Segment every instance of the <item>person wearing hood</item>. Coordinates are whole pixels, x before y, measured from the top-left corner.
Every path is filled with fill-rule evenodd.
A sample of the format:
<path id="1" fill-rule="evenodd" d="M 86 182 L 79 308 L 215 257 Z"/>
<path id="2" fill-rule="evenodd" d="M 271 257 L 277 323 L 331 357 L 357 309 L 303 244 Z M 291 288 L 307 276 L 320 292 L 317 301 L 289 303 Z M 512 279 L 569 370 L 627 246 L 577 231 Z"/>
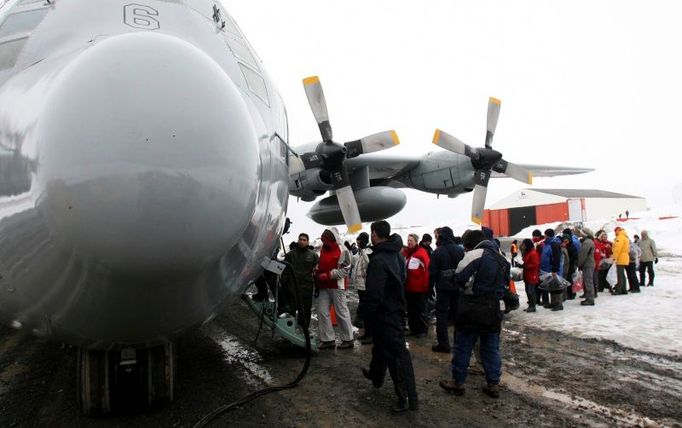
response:
<path id="1" fill-rule="evenodd" d="M 362 375 L 370 380 L 375 388 L 380 388 L 383 384 L 387 368 L 394 385 L 394 389 L 398 397 L 397 405 L 392 410 L 395 414 L 418 409 L 418 400 L 411 356 L 406 346 L 402 322 L 405 305 L 404 285 L 406 278 L 405 260 L 401 254 L 402 240 L 398 234 L 391 234 L 389 222 L 379 221 L 371 224 L 371 238 L 373 245 L 373 250 L 367 270 L 366 290 L 365 323 L 370 325 L 373 339 L 372 358 L 368 369 L 362 368 Z"/>
<path id="2" fill-rule="evenodd" d="M 648 273 L 649 279 L 646 286 L 653 286 L 655 274 L 653 265 L 658 263 L 658 255 L 655 241 L 649 237 L 649 232 L 645 230 L 641 232 L 642 236 L 638 244 L 641 250 L 641 255 L 639 269 L 639 280 L 640 286 L 645 286 L 645 281 L 646 277 L 645 273 Z"/>
<path id="3" fill-rule="evenodd" d="M 359 328 L 364 328 L 363 335 L 358 338 L 361 344 L 367 344 L 371 343 L 371 330 L 369 326 L 364 323 L 364 308 L 366 296 L 366 285 L 367 269 L 369 262 L 369 256 L 373 251 L 368 247 L 369 243 L 369 235 L 365 232 L 361 232 L 356 239 L 358 249 L 357 253 L 353 258 L 353 267 L 351 271 L 351 284 L 357 291 L 359 299 L 357 310 L 355 325 Z"/>
<path id="4" fill-rule="evenodd" d="M 566 249 L 568 253 L 568 269 L 567 274 L 564 278 L 572 283 L 573 281 L 573 276 L 577 269 L 578 254 L 581 247 L 581 244 L 577 236 L 575 236 L 570 228 L 565 228 L 562 233 L 564 241 L 568 241 L 566 244 Z M 566 288 L 566 295 L 567 299 L 571 300 L 575 299 L 576 296 L 571 287 Z"/>
<path id="5" fill-rule="evenodd" d="M 617 275 L 618 281 L 615 288 L 614 295 L 627 295 L 626 282 L 626 270 L 629 263 L 629 239 L 625 230 L 618 226 L 613 230 L 616 235 L 614 241 L 612 250 L 613 252 L 611 257 L 617 268 Z"/>
<path id="6" fill-rule="evenodd" d="M 494 398 L 499 397 L 499 386 L 502 364 L 499 346 L 501 326 L 503 315 L 500 309 L 499 301 L 503 298 L 509 279 L 509 263 L 500 253 L 496 245 L 479 230 L 471 230 L 463 236 L 466 253 L 456 269 L 455 280 L 461 292 L 455 327 L 455 341 L 452 359 L 452 378 L 440 382 L 441 387 L 458 395 L 463 395 L 465 391 L 464 385 L 467 377 L 472 352 L 477 341 L 480 341 L 480 350 L 486 381 L 483 392 Z"/>
<path id="7" fill-rule="evenodd" d="M 418 337 L 425 337 L 428 331 L 429 321 L 427 314 L 427 301 L 429 290 L 429 271 L 430 259 L 425 249 L 418 244 L 418 235 L 414 234 L 408 234 L 408 244 L 405 253 L 407 273 L 407 277 L 405 287 L 407 307 L 407 314 L 409 329 L 412 334 Z"/>
<path id="8" fill-rule="evenodd" d="M 584 296 L 585 300 L 581 301 L 581 306 L 594 306 L 595 302 L 595 294 L 594 290 L 595 286 L 594 278 L 595 268 L 595 248 L 593 232 L 589 229 L 585 227 L 581 230 L 585 236 L 578 253 L 577 267 L 581 270 L 583 277 Z"/>
<path id="9" fill-rule="evenodd" d="M 291 251 L 287 252 L 284 259 L 291 265 L 295 279 L 300 291 L 303 303 L 304 313 L 299 314 L 299 323 L 309 326 L 311 317 L 312 302 L 314 287 L 313 271 L 319 262 L 319 256 L 309 248 L 309 236 L 305 233 L 300 233 L 295 246 Z M 285 271 L 283 277 L 283 281 L 285 293 L 290 309 L 296 308 L 296 298 L 293 289 L 293 282 L 289 276 L 289 271 Z"/>
<path id="10" fill-rule="evenodd" d="M 340 241 L 338 232 L 335 226 L 324 230 L 321 237 L 322 245 L 319 262 L 315 275 L 315 284 L 319 293 L 318 300 L 319 331 L 321 343 L 317 349 L 326 349 L 336 347 L 335 334 L 330 315 L 330 308 L 333 303 L 336 313 L 342 342 L 338 349 L 346 349 L 354 347 L 353 334 L 350 313 L 347 305 L 346 286 L 346 279 L 349 274 L 351 263 L 351 254 L 345 246 L 339 245 Z"/>
<path id="11" fill-rule="evenodd" d="M 432 256 L 429 271 L 429 282 L 436 292 L 436 327 L 437 343 L 431 347 L 434 352 L 450 353 L 450 340 L 448 334 L 448 322 L 450 310 L 456 311 L 458 294 L 454 282 L 454 273 L 460 261 L 464 256 L 463 250 L 455 243 L 453 231 L 450 227 L 440 227 L 437 247 Z"/>
<path id="12" fill-rule="evenodd" d="M 629 241 L 629 264 L 626 269 L 626 273 L 627 279 L 629 285 L 628 290 L 631 293 L 640 293 L 639 281 L 637 277 L 637 265 L 640 259 L 641 255 L 641 248 L 632 241 Z"/>
<path id="13" fill-rule="evenodd" d="M 564 260 L 563 262 L 561 243 L 562 245 L 562 241 L 559 237 L 555 236 L 555 231 L 549 227 L 544 233 L 545 238 L 540 255 L 540 278 L 542 279 L 551 274 L 553 277 L 562 276 Z M 549 290 L 550 302 L 549 306 L 544 306 L 549 308 L 553 311 L 558 311 L 563 310 L 563 290 Z"/>

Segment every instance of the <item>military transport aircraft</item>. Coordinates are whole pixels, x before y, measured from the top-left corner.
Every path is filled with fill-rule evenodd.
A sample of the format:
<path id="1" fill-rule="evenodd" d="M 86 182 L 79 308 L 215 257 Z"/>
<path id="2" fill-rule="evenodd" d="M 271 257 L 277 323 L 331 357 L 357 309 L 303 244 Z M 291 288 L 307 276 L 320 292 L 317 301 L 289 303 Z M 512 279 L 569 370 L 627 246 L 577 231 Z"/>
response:
<path id="1" fill-rule="evenodd" d="M 195 0 L 7 0 L 0 10 L 0 318 L 12 326 L 78 347 L 79 400 L 85 413 L 105 413 L 116 405 L 121 384 L 133 382 L 147 404 L 173 400 L 174 369 L 173 337 L 207 321 L 247 289 L 268 263 L 282 231 L 289 193 L 310 201 L 330 191 L 334 193 L 314 206 L 313 218 L 322 223 L 345 223 L 355 232 L 362 221 L 390 216 L 401 209 L 406 199 L 396 187 L 407 187 L 452 196 L 475 189 L 475 214 L 479 217 L 489 177 L 497 173 L 527 180 L 529 171 L 541 175 L 575 174 L 586 170 L 524 167 L 505 162 L 490 146 L 499 105 L 494 99 L 486 148 L 474 149 L 439 131 L 433 141 L 447 150 L 409 159 L 372 153 L 398 144 L 397 133 L 387 131 L 341 145 L 334 142 L 319 78 L 304 79 L 304 87 L 322 135 L 322 143 L 292 148 L 288 136 L 286 111 L 261 62 L 232 18 L 218 1 Z"/>

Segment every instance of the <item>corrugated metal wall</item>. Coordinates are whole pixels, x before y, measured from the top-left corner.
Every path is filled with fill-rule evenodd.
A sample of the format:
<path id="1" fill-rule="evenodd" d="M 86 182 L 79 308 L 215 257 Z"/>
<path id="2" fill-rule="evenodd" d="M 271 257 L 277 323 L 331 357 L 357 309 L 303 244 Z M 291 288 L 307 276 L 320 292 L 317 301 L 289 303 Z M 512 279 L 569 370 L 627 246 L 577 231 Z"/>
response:
<path id="1" fill-rule="evenodd" d="M 535 206 L 535 218 L 529 215 L 526 216 L 528 223 L 523 228 L 536 224 L 542 224 L 569 220 L 568 202 L 561 203 L 549 204 Z M 517 233 L 517 230 L 511 230 L 512 226 L 510 223 L 510 214 L 509 209 L 499 209 L 497 210 L 484 210 L 484 214 L 483 225 L 492 229 L 496 236 L 509 236 L 511 232 Z M 519 224 L 515 224 L 515 229 L 519 228 Z"/>
<path id="2" fill-rule="evenodd" d="M 569 217 L 569 213 L 568 206 L 567 202 L 553 204 L 543 205 L 536 206 L 536 218 L 537 224 L 541 224 L 554 222 L 561 221 L 568 221 Z"/>

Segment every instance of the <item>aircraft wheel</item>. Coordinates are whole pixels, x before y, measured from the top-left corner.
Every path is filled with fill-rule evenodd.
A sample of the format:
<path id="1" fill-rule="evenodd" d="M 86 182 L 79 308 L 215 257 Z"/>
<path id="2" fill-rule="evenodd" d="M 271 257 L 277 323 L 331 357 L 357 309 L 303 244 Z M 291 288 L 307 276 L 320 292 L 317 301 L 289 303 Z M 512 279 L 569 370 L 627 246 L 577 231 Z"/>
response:
<path id="1" fill-rule="evenodd" d="M 109 359 L 108 351 L 94 350 L 79 348 L 77 365 L 78 375 L 78 392 L 81 409 L 84 414 L 93 416 L 106 414 L 111 411 L 111 401 L 109 385 L 110 382 Z"/>
<path id="2" fill-rule="evenodd" d="M 171 343 L 162 345 L 147 349 L 147 354 L 148 368 L 147 372 L 148 384 L 148 405 L 158 405 L 167 404 L 173 401 L 174 397 L 175 382 L 176 360 L 175 346 Z"/>

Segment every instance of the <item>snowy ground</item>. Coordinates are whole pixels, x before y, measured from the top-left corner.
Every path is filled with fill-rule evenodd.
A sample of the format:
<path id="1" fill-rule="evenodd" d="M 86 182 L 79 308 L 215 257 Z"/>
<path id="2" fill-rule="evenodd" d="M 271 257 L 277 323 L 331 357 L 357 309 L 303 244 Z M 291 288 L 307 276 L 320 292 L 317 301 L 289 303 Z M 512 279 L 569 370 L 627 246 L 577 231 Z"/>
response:
<path id="1" fill-rule="evenodd" d="M 659 217 L 682 214 L 682 206 L 630 215 L 634 218 L 627 221 L 607 220 L 591 221 L 584 224 L 595 232 L 601 228 L 608 232 L 610 239 L 614 237 L 613 229 L 617 226 L 624 227 L 631 239 L 636 234 L 641 235 L 642 230 L 647 230 L 658 246 L 660 261 L 656 266 L 656 287 L 643 287 L 641 293 L 624 296 L 613 296 L 608 293 L 600 293 L 594 307 L 581 307 L 578 299 L 564 303 L 564 311 L 553 312 L 540 307 L 536 313 L 527 314 L 521 310 L 527 306 L 523 283 L 517 283 L 517 290 L 521 299 L 521 308 L 509 315 L 513 319 L 533 327 L 564 332 L 575 336 L 612 340 L 622 345 L 643 351 L 682 357 L 682 217 L 660 220 Z M 405 240 L 408 233 L 432 233 L 436 225 L 400 227 L 397 231 Z M 556 228 L 559 222 L 526 228 L 516 235 L 518 239 L 529 238 L 533 229 Z M 453 226 L 456 235 L 460 235 L 465 229 L 478 227 L 470 224 Z"/>
<path id="2" fill-rule="evenodd" d="M 578 299 L 564 303 L 564 311 L 552 312 L 543 308 L 538 308 L 538 312 L 529 314 L 519 310 L 513 313 L 514 318 L 535 327 L 560 331 L 581 337 L 589 337 L 614 340 L 622 345 L 645 351 L 682 357 L 682 218 L 659 220 L 657 214 L 640 214 L 641 219 L 623 222 L 609 221 L 589 222 L 585 225 L 595 232 L 599 229 L 607 230 L 611 239 L 616 225 L 624 227 L 631 238 L 646 229 L 658 245 L 660 259 L 656 266 L 656 287 L 643 287 L 641 293 L 624 296 L 612 296 L 608 292 L 600 293 L 594 307 L 581 307 Z M 517 287 L 522 303 L 522 309 L 526 307 L 526 298 L 522 282 L 518 282 Z M 528 236 L 535 226 L 515 235 L 520 238 Z M 542 231 L 557 224 L 537 226 Z"/>

